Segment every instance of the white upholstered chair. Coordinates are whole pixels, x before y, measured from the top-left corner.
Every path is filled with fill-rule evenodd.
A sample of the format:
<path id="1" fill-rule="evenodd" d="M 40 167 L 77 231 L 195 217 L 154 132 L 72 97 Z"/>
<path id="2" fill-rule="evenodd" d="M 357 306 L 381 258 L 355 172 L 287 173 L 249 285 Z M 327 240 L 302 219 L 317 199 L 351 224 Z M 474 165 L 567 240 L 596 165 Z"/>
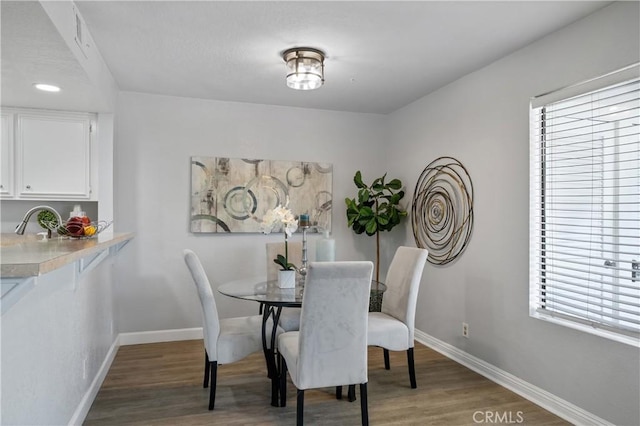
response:
<path id="1" fill-rule="evenodd" d="M 373 263 L 364 261 L 352 261 L 350 262 L 313 262 L 309 264 L 304 289 L 299 331 L 285 332 L 278 337 L 278 346 L 281 368 L 280 386 L 281 406 L 286 406 L 286 374 L 288 369 L 291 380 L 297 389 L 297 425 L 303 424 L 304 391 L 308 389 L 360 384 L 362 425 L 368 425 L 367 388 L 367 318 Z"/>
<path id="2" fill-rule="evenodd" d="M 384 294 L 382 302 L 381 312 L 370 312 L 368 324 L 368 345 L 383 347 L 384 353 L 385 369 L 390 369 L 389 360 L 389 350 L 396 351 L 407 350 L 407 357 L 411 388 L 416 388 L 415 372 L 413 351 L 414 345 L 414 328 L 417 297 L 423 271 L 428 253 L 427 249 L 400 246 L 397 250 L 392 260 L 385 282 L 387 289 Z"/>
<path id="3" fill-rule="evenodd" d="M 197 289 L 203 313 L 203 329 L 205 352 L 205 367 L 203 387 L 207 388 L 211 379 L 211 385 L 208 410 L 214 409 L 217 380 L 217 364 L 225 364 L 238 361 L 255 352 L 263 350 L 262 341 L 262 316 L 258 315 L 254 316 L 219 319 L 216 304 L 208 278 L 197 255 L 191 250 L 185 249 L 183 253 L 185 262 L 190 271 Z M 268 333 L 267 342 L 271 339 L 272 323 L 267 325 L 266 329 Z M 278 327 L 277 334 L 282 333 L 282 329 Z"/>
<path id="4" fill-rule="evenodd" d="M 279 242 L 275 243 L 266 243 L 267 267 L 267 280 L 278 280 L 278 275 L 279 265 L 272 261 L 280 254 L 285 255 L 285 246 L 284 242 Z M 279 325 L 286 331 L 294 331 L 299 330 L 300 318 L 300 308 L 283 308 L 279 318 Z M 293 264 L 299 269 L 302 265 L 302 242 L 288 242 L 288 261 Z"/>

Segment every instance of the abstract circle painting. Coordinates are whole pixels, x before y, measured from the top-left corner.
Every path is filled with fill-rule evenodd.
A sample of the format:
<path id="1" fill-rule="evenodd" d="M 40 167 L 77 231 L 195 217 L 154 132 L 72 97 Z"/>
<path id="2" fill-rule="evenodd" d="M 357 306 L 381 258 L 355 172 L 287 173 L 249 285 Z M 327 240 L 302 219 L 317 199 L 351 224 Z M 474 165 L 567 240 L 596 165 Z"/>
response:
<path id="1" fill-rule="evenodd" d="M 452 261 L 462 253 L 466 247 L 470 238 L 473 226 L 473 187 L 471 179 L 465 167 L 457 160 L 451 157 L 440 157 L 429 164 L 423 171 L 416 184 L 412 206 L 412 224 L 414 237 L 418 247 L 425 248 L 429 251 L 428 260 L 431 264 L 443 265 Z"/>

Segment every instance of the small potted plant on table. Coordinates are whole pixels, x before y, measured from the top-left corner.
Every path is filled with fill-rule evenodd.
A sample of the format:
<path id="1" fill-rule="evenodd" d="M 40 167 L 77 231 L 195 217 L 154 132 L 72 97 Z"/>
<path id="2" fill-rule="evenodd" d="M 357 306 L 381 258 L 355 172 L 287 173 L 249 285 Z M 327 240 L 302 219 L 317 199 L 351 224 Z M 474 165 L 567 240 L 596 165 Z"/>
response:
<path id="1" fill-rule="evenodd" d="M 261 224 L 262 233 L 268 234 L 275 230 L 281 229 L 284 231 L 285 243 L 285 255 L 279 254 L 272 260 L 282 268 L 278 272 L 278 285 L 282 288 L 291 288 L 295 287 L 295 280 L 296 268 L 294 264 L 288 262 L 288 238 L 298 229 L 298 221 L 287 206 L 279 205 L 266 213 Z"/>

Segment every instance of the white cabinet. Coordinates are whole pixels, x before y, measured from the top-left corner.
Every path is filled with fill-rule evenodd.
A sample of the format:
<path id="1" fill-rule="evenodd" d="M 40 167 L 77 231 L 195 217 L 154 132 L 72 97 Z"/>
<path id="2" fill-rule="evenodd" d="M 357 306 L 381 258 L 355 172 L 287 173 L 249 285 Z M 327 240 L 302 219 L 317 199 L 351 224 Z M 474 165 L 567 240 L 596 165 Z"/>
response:
<path id="1" fill-rule="evenodd" d="M 14 160 L 13 118 L 13 115 L 3 112 L 0 115 L 1 146 L 0 159 L 0 196 L 5 197 L 12 197 L 14 194 L 14 176 L 13 172 Z"/>
<path id="2" fill-rule="evenodd" d="M 86 113 L 76 113 L 35 110 L 31 111 L 19 110 L 14 113 L 13 121 L 14 125 L 14 191 L 1 194 L 5 198 L 43 200 L 97 200 L 92 190 L 92 166 L 95 162 L 92 150 L 93 133 L 95 126 L 95 115 Z"/>

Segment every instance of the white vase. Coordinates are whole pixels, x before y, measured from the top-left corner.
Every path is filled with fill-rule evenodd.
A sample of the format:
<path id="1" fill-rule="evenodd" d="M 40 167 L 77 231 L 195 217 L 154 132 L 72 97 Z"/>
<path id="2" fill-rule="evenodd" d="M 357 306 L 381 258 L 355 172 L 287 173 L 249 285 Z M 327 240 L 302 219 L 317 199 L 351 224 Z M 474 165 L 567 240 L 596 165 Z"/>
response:
<path id="1" fill-rule="evenodd" d="M 335 261 L 335 240 L 329 237 L 329 232 L 324 230 L 324 238 L 316 240 L 316 261 L 323 262 L 331 262 Z"/>
<path id="2" fill-rule="evenodd" d="M 278 286 L 281 288 L 295 288 L 295 284 L 296 272 L 295 270 L 278 270 Z"/>

